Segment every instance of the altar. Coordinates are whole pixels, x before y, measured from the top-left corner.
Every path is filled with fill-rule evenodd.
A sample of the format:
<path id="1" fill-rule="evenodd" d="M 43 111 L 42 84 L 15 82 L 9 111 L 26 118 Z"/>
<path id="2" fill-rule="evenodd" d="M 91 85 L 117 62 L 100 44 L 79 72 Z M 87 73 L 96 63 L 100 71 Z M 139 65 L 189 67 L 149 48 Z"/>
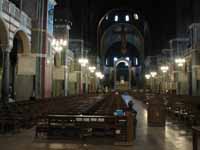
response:
<path id="1" fill-rule="evenodd" d="M 124 83 L 120 82 L 116 82 L 115 84 L 116 88 L 115 86 L 116 90 L 125 91 L 129 89 L 129 83 L 127 82 L 122 82 Z"/>
<path id="2" fill-rule="evenodd" d="M 132 64 L 130 60 L 122 57 L 122 58 L 119 59 L 114 62 L 114 88 L 118 90 L 126 90 L 131 89 L 131 85 L 132 71 Z M 120 76 L 117 71 L 118 69 L 118 65 L 121 63 L 125 64 L 123 65 L 127 67 L 127 75 L 126 73 L 127 78 L 126 81 L 124 76 Z M 125 72 L 124 69 L 123 72 Z"/>

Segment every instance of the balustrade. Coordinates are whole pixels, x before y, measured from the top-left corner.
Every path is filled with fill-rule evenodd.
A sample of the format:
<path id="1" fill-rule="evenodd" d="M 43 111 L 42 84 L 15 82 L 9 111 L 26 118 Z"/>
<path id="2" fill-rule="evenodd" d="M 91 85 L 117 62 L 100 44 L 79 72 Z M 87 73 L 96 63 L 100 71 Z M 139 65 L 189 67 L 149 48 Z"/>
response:
<path id="1" fill-rule="evenodd" d="M 1 9 L 0 10 L 4 11 L 2 12 L 13 18 L 17 21 L 21 23 L 21 25 L 29 29 L 31 29 L 31 18 L 29 17 L 28 16 L 25 12 L 21 11 L 14 3 L 10 2 L 7 0 L 3 0 L 1 4 L 0 2 L 0 5 Z"/>

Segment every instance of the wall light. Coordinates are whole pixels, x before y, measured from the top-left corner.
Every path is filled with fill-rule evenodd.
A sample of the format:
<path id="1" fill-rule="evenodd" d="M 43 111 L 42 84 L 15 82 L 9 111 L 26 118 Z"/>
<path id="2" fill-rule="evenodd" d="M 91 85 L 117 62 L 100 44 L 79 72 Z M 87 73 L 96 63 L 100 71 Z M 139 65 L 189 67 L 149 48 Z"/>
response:
<path id="1" fill-rule="evenodd" d="M 126 57 L 126 60 L 129 61 L 131 59 L 128 57 Z"/>
<path id="2" fill-rule="evenodd" d="M 148 81 L 151 77 L 151 75 L 150 74 L 146 74 L 145 77 Z"/>
<path id="3" fill-rule="evenodd" d="M 169 69 L 169 67 L 167 66 L 161 66 L 160 68 L 163 73 L 166 73 Z"/>
<path id="4" fill-rule="evenodd" d="M 128 22 L 130 21 L 130 19 L 129 15 L 126 15 L 125 17 L 125 21 Z"/>
<path id="5" fill-rule="evenodd" d="M 117 22 L 118 22 L 119 18 L 118 15 L 115 15 L 114 21 Z"/>
<path id="6" fill-rule="evenodd" d="M 117 57 L 114 57 L 114 62 L 115 62 L 119 59 Z"/>
<path id="7" fill-rule="evenodd" d="M 89 62 L 87 58 L 80 58 L 78 61 L 81 66 L 85 67 Z"/>
<path id="8" fill-rule="evenodd" d="M 96 67 L 94 66 L 89 66 L 88 68 L 91 73 L 94 73 L 96 69 Z"/>
<path id="9" fill-rule="evenodd" d="M 157 77 L 157 72 L 151 72 L 150 74 L 152 75 L 150 76 L 154 78 L 156 75 Z"/>
<path id="10" fill-rule="evenodd" d="M 135 14 L 133 15 L 135 20 L 139 20 L 139 17 L 137 13 L 133 13 Z"/>
<path id="11" fill-rule="evenodd" d="M 180 67 L 182 67 L 186 61 L 184 58 L 177 58 L 176 60 L 175 58 L 175 63 Z"/>

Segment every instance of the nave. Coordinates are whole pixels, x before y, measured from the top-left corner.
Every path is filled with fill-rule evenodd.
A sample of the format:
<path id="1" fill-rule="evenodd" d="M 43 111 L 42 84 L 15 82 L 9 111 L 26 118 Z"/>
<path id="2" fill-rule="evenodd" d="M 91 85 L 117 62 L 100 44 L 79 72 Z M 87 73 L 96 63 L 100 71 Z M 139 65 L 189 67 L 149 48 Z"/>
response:
<path id="1" fill-rule="evenodd" d="M 103 138 L 90 139 L 78 140 L 49 140 L 41 138 L 39 139 L 35 139 L 34 134 L 35 129 L 33 128 L 29 130 L 25 130 L 17 134 L 9 134 L 0 136 L 0 141 L 1 149 L 12 150 L 28 150 L 26 149 L 33 150 L 103 150 L 101 149 L 108 150 L 142 150 L 146 149 L 151 150 L 192 150 L 192 132 L 183 125 L 169 118 L 167 119 L 166 123 L 166 127 L 148 127 L 147 120 L 147 112 L 146 105 L 139 100 L 133 100 L 134 104 L 134 108 L 137 112 L 137 121 L 136 138 L 133 142 L 133 146 L 114 146 L 105 139 Z"/>

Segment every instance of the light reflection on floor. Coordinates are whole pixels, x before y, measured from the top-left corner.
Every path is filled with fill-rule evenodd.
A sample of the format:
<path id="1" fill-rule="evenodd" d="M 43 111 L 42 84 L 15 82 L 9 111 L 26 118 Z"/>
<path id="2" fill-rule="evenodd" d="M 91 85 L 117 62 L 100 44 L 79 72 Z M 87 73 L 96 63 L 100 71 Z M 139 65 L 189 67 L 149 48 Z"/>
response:
<path id="1" fill-rule="evenodd" d="M 137 136 L 134 142 L 133 146 L 128 147 L 124 147 L 109 145 L 105 144 L 106 139 L 99 140 L 98 145 L 94 144 L 88 144 L 87 140 L 76 143 L 68 141 L 56 141 L 50 140 L 52 141 L 42 140 L 34 140 L 34 130 L 28 130 L 16 135 L 12 136 L 0 136 L 0 149 L 5 150 L 192 150 L 192 144 L 191 140 L 192 140 L 191 132 L 186 131 L 185 129 L 174 123 L 170 121 L 166 122 L 166 128 L 156 128 L 147 126 L 147 112 L 145 107 L 140 101 L 133 100 L 134 104 L 134 109 L 138 112 L 137 115 L 138 124 L 137 125 Z"/>

